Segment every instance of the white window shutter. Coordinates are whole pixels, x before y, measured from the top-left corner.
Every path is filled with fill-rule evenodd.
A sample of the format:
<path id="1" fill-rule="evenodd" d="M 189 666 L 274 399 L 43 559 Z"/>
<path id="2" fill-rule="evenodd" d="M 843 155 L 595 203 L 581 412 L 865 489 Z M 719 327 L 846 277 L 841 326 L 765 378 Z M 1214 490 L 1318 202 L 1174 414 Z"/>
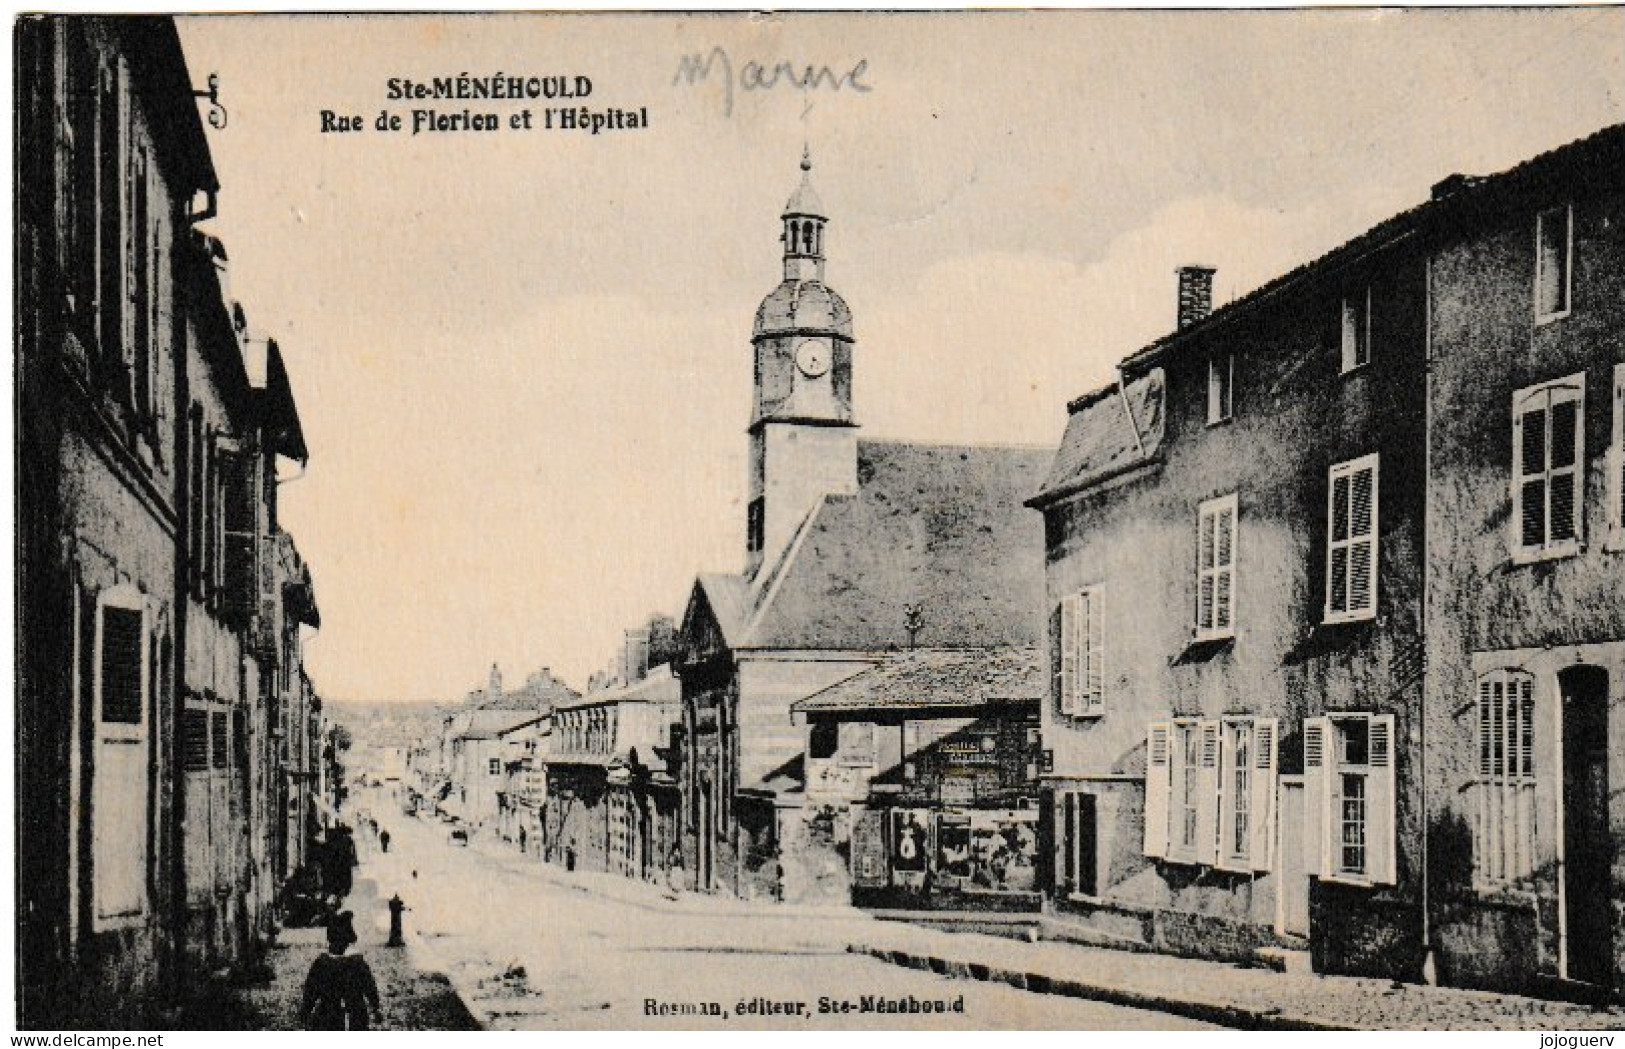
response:
<path id="1" fill-rule="evenodd" d="M 1274 718 L 1259 718 L 1254 721 L 1252 795 L 1251 804 L 1250 849 L 1251 867 L 1257 871 L 1267 871 L 1273 868 L 1272 846 L 1277 807 L 1278 763 L 1277 759 L 1278 721 Z"/>
<path id="2" fill-rule="evenodd" d="M 1332 873 L 1330 844 L 1332 824 L 1330 817 L 1331 725 L 1329 717 L 1305 718 L 1303 734 L 1305 795 L 1304 800 L 1305 827 L 1303 836 L 1305 869 L 1325 877 Z"/>
<path id="3" fill-rule="evenodd" d="M 1167 722 L 1152 722 L 1148 728 L 1144 810 L 1143 851 L 1147 856 L 1164 857 L 1168 854 L 1169 834 L 1169 802 L 1173 762 L 1171 725 Z"/>
<path id="4" fill-rule="evenodd" d="M 1048 634 L 1051 677 L 1051 696 L 1052 708 L 1058 712 L 1064 711 L 1065 690 L 1063 650 L 1064 646 L 1064 615 L 1062 602 L 1054 607 L 1051 614 Z"/>
<path id="5" fill-rule="evenodd" d="M 1061 664 L 1060 668 L 1061 680 L 1060 710 L 1063 714 L 1078 714 L 1080 686 L 1079 673 L 1080 667 L 1079 622 L 1082 599 L 1081 594 L 1070 594 L 1061 603 Z"/>
<path id="6" fill-rule="evenodd" d="M 1205 720 L 1200 723 L 1200 744 L 1196 795 L 1198 807 L 1196 830 L 1195 857 L 1198 862 L 1212 865 L 1217 863 L 1219 852 L 1219 774 L 1220 758 L 1223 747 L 1219 720 Z"/>
<path id="7" fill-rule="evenodd" d="M 1372 881 L 1383 884 L 1397 884 L 1396 843 L 1395 716 L 1391 715 L 1374 715 L 1370 720 L 1369 743 L 1370 780 L 1367 825 L 1368 868 Z"/>
<path id="8" fill-rule="evenodd" d="M 1104 708 L 1104 591 L 1097 589 L 1090 592 L 1087 603 L 1088 608 L 1086 646 L 1088 658 L 1086 681 L 1087 706 L 1090 712 L 1098 712 Z"/>

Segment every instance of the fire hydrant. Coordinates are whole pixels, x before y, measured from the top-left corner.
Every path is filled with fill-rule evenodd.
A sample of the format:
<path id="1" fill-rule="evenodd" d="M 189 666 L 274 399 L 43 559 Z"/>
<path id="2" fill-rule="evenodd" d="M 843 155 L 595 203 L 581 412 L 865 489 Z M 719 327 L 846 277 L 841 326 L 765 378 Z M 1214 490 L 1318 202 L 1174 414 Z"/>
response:
<path id="1" fill-rule="evenodd" d="M 403 912 L 408 908 L 397 893 L 387 903 L 390 913 L 390 931 L 386 946 L 395 947 L 403 946 Z"/>

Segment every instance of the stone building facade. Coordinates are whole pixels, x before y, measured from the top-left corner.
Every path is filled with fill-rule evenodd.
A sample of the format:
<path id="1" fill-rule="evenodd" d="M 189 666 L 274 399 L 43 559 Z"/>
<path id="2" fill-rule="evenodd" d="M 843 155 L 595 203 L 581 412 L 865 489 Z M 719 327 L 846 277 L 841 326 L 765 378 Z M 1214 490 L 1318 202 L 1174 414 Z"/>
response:
<path id="1" fill-rule="evenodd" d="M 1490 179 L 1453 179 L 1440 186 L 1441 223 L 1430 256 L 1431 369 L 1429 378 L 1426 740 L 1433 939 L 1439 976 L 1449 982 L 1570 994 L 1625 989 L 1625 698 L 1625 128 L 1616 126 Z"/>
<path id="2" fill-rule="evenodd" d="M 273 760 L 264 678 L 271 665 L 261 641 L 281 629 L 281 609 L 261 603 L 275 542 L 275 462 L 306 457 L 286 376 L 275 394 L 248 378 L 241 332 L 220 281 L 223 250 L 195 227 L 213 215 L 219 188 L 175 27 L 168 18 L 28 17 L 18 23 L 17 181 L 18 649 L 19 1016 L 21 1025 L 142 1026 L 215 967 L 241 961 L 265 926 L 279 875 L 268 859 L 279 821 L 268 804 L 285 770 Z"/>
<path id="3" fill-rule="evenodd" d="M 1529 988 L 1537 975 L 1574 982 L 1565 930 L 1582 922 L 1558 903 L 1563 820 L 1577 808 L 1589 812 L 1582 837 L 1607 855 L 1618 817 L 1597 794 L 1608 781 L 1604 748 L 1566 756 L 1588 771 L 1563 778 L 1558 709 L 1568 703 L 1586 738 L 1603 739 L 1605 696 L 1617 693 L 1622 571 L 1608 545 L 1619 440 L 1608 427 L 1619 337 L 1619 127 L 1496 176 L 1441 181 L 1429 200 L 1216 312 L 1207 312 L 1211 269 L 1182 270 L 1177 331 L 1120 363 L 1120 381 L 1072 402 L 1063 448 L 1033 505 L 1045 515 L 1052 685 L 1043 717 L 1054 850 L 1051 891 L 1055 912 L 1096 932 L 1172 951 L 1250 960 L 1262 951 L 1306 950 L 1317 970 Z M 1584 920 L 1606 930 L 1620 893 L 1597 854 Z M 1613 944 L 1597 934 L 1584 950 L 1591 987 L 1613 978 Z"/>

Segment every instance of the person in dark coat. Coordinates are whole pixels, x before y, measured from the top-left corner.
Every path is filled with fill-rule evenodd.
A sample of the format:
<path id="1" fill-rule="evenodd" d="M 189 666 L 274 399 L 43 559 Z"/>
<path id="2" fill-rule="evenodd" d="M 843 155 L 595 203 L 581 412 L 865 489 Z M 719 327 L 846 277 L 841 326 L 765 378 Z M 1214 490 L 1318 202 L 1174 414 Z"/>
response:
<path id="1" fill-rule="evenodd" d="M 334 916 L 327 929 L 328 951 L 313 962 L 305 981 L 300 1016 L 307 1030 L 369 1030 L 374 1014 L 381 1020 L 379 991 L 369 965 L 359 954 L 346 954 L 348 948 L 357 942 L 351 912 L 345 911 Z"/>
<path id="2" fill-rule="evenodd" d="M 378 834 L 378 838 L 382 852 L 388 853 L 391 840 L 390 832 L 386 829 L 382 829 Z"/>
<path id="3" fill-rule="evenodd" d="M 342 898 L 348 896 L 353 886 L 353 869 L 358 862 L 354 841 L 349 828 L 341 823 L 328 832 L 328 841 L 322 856 L 322 870 L 325 893 Z"/>

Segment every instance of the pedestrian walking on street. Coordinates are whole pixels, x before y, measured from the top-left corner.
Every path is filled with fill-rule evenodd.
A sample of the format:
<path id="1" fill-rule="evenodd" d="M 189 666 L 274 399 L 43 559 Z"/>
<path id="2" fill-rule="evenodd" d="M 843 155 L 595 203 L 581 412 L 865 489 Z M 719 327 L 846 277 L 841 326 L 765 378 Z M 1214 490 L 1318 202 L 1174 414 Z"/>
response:
<path id="1" fill-rule="evenodd" d="M 348 948 L 357 942 L 351 912 L 345 911 L 334 916 L 327 929 L 328 951 L 313 962 L 306 979 L 300 1016 L 307 1030 L 369 1030 L 374 1013 L 381 1020 L 379 992 L 369 964 L 358 954 L 346 954 Z"/>
<path id="2" fill-rule="evenodd" d="M 353 884 L 353 868 L 358 864 L 355 844 L 349 828 L 342 823 L 328 832 L 328 840 L 322 854 L 322 872 L 325 893 L 342 898 L 348 896 Z"/>
<path id="3" fill-rule="evenodd" d="M 388 854 L 391 838 L 390 832 L 386 829 L 382 829 L 379 833 L 378 837 L 382 852 Z"/>

